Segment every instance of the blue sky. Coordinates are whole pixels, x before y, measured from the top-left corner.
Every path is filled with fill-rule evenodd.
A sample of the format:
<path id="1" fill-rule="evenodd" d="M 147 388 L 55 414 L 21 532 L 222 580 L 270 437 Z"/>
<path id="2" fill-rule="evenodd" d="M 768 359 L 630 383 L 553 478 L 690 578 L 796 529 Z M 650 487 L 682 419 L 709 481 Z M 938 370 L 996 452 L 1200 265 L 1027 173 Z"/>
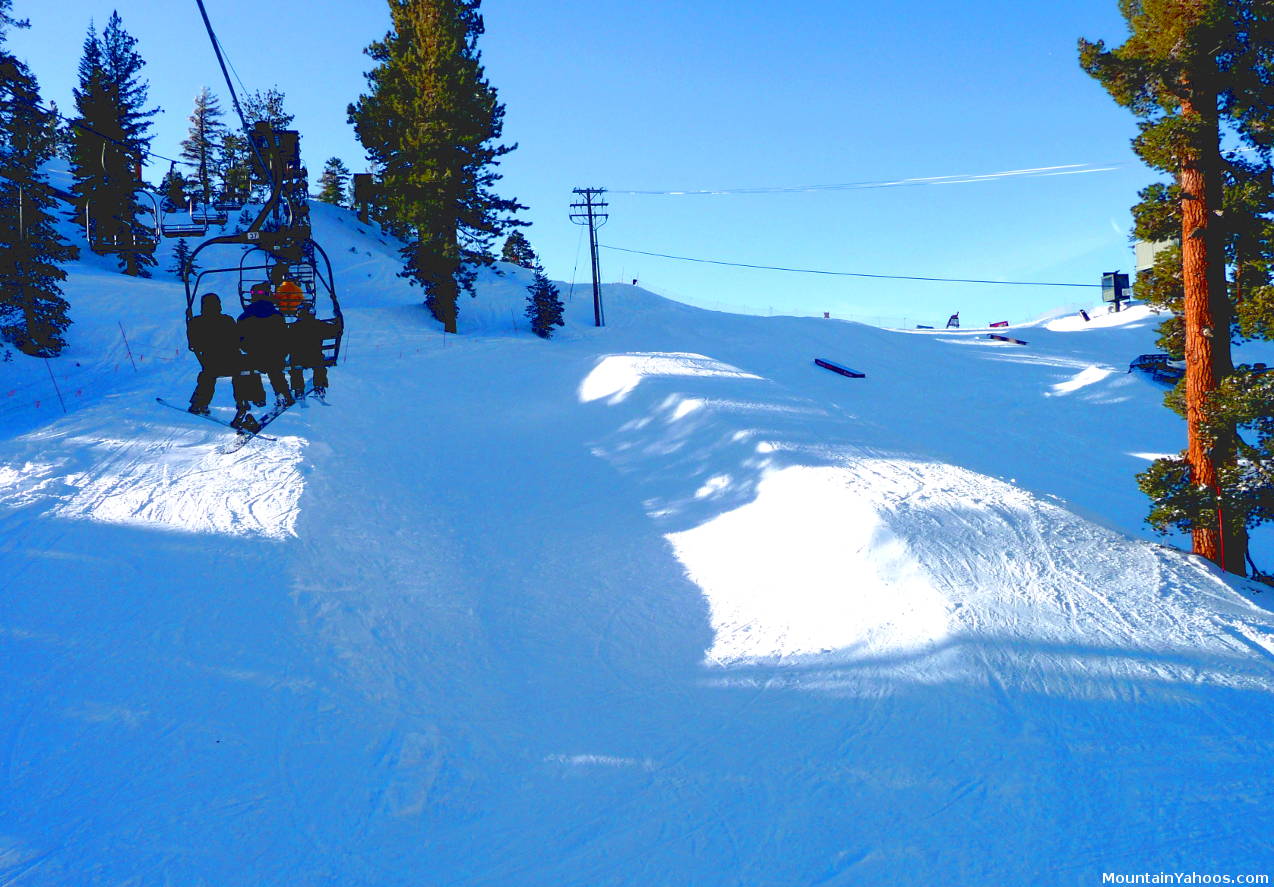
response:
<path id="1" fill-rule="evenodd" d="M 1068 4 L 920 2 L 655 2 L 486 0 L 483 62 L 507 109 L 505 140 L 520 147 L 503 161 L 501 191 L 527 204 L 528 235 L 554 278 L 587 282 L 587 246 L 567 217 L 573 186 L 609 187 L 611 218 L 601 237 L 610 246 L 741 263 L 912 276 L 1097 283 L 1103 270 L 1132 270 L 1128 207 L 1152 176 L 1130 152 L 1134 123 L 1076 64 L 1076 39 L 1082 35 L 1118 43 L 1125 33 L 1114 0 L 1076 0 Z M 382 0 L 335 2 L 208 0 L 209 13 L 239 77 L 252 89 L 278 85 L 287 95 L 311 171 L 336 154 L 357 171 L 364 163 L 344 109 L 360 93 L 369 61 L 361 50 L 389 26 Z M 1055 306 L 1096 301 L 1098 290 L 874 280 L 728 268 L 602 250 L 603 279 L 632 280 L 674 298 L 734 310 L 939 322 L 958 309 L 967 323 L 1024 319 Z M 208 84 L 230 105 L 193 0 L 174 3 L 15 0 L 15 14 L 31 18 L 32 30 L 11 34 L 10 45 L 38 74 L 45 96 L 67 111 L 81 44 L 90 18 L 102 25 L 116 7 L 146 60 L 153 102 L 162 107 L 154 150 L 175 156 L 195 93 Z M 689 191 L 795 187 L 969 176 L 988 178 L 881 187 L 743 194 L 636 195 L 625 191 Z M 989 174 L 1047 167 L 1060 174 L 995 176 Z"/>

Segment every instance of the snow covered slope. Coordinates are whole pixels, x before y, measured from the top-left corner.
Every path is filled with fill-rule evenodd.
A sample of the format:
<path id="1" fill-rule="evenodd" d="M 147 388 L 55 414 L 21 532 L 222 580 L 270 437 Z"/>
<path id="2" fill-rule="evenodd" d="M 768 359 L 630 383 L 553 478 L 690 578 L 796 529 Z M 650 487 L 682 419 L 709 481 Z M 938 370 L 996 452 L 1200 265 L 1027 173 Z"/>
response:
<path id="1" fill-rule="evenodd" d="M 1153 383 L 1122 370 L 1152 343 L 1154 319 L 1139 309 L 1080 328 L 1063 320 L 1012 331 L 1026 346 L 990 342 L 983 331 L 899 333 L 822 319 L 742 317 L 689 308 L 626 285 L 606 287 L 608 327 L 593 329 L 588 295 L 576 288 L 565 328 L 549 343 L 531 337 L 521 313 L 526 274 L 484 275 L 479 299 L 461 302 L 461 336 L 442 336 L 396 273 L 394 246 L 341 211 L 316 205 L 317 235 L 335 262 L 350 334 L 326 405 L 291 411 L 271 427 L 280 437 L 222 457 L 217 427 L 154 405 L 156 394 L 183 401 L 194 382 L 175 282 L 126 280 L 90 256 L 68 287 L 77 317 L 72 349 L 49 367 L 68 395 L 68 413 L 51 413 L 48 369 L 30 360 L 0 365 L 6 383 L 0 446 L 0 885 L 604 885 L 1097 884 L 1103 872 L 1270 873 L 1274 696 L 1274 619 L 1255 586 L 1147 539 L 1132 474 L 1183 436 Z M 853 381 L 813 366 L 821 356 L 868 373 Z"/>

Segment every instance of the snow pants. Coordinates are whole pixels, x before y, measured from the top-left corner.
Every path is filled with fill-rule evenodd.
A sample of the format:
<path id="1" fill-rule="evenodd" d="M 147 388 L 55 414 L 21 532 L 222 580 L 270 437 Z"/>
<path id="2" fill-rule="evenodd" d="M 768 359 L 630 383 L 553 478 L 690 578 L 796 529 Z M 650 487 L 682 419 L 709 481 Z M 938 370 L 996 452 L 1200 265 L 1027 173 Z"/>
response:
<path id="1" fill-rule="evenodd" d="M 297 366 L 292 366 L 289 373 L 292 390 L 296 397 L 302 396 L 306 390 L 303 371 L 307 367 Z M 326 388 L 328 384 L 326 365 L 320 365 L 313 367 L 313 388 Z"/>
<path id="2" fill-rule="evenodd" d="M 263 384 L 259 374 L 263 372 L 268 376 L 274 395 L 286 395 L 288 391 L 287 383 L 282 366 L 273 366 L 267 368 L 249 369 L 241 371 L 235 378 L 236 382 L 242 387 L 236 389 L 236 400 L 239 400 L 239 390 L 244 393 L 244 402 L 252 401 L 260 405 L 264 405 L 266 397 Z"/>
<path id="3" fill-rule="evenodd" d="M 200 357 L 201 369 L 197 377 L 196 387 L 190 399 L 192 408 L 201 410 L 207 408 L 215 393 L 216 380 L 221 377 L 231 377 L 237 402 L 239 398 L 238 386 L 239 372 L 238 362 L 232 358 L 217 359 Z"/>
<path id="4" fill-rule="evenodd" d="M 243 370 L 234 376 L 233 382 L 236 406 L 242 410 L 254 403 L 264 407 L 266 396 L 260 377 L 256 372 L 249 370 Z"/>

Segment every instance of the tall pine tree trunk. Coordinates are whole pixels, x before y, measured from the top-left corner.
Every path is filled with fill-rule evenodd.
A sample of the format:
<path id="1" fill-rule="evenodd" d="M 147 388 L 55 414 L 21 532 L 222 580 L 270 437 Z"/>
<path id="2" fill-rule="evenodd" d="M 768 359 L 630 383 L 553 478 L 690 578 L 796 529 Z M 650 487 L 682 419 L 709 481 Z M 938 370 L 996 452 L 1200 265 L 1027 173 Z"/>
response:
<path id="1" fill-rule="evenodd" d="M 1233 370 L 1230 346 L 1230 310 L 1225 273 L 1225 254 L 1220 212 L 1223 192 L 1215 95 L 1195 95 L 1181 104 L 1182 117 L 1199 125 L 1200 143 L 1181 164 L 1179 179 L 1181 189 L 1183 312 L 1186 363 L 1185 390 L 1187 429 L 1187 456 L 1194 484 L 1212 491 L 1218 497 L 1215 518 L 1193 528 L 1191 550 L 1232 572 L 1245 573 L 1246 530 L 1229 524 L 1220 505 L 1218 467 L 1233 458 L 1235 430 L 1224 430 L 1213 440 L 1203 430 L 1209 401 L 1222 379 Z"/>
<path id="2" fill-rule="evenodd" d="M 453 227 L 442 231 L 439 241 L 441 248 L 441 267 L 444 273 L 440 274 L 436 283 L 435 294 L 436 316 L 444 325 L 444 329 L 449 333 L 457 334 L 458 299 L 460 287 L 457 277 L 461 260 L 457 231 Z M 447 196 L 448 201 L 456 201 L 457 197 L 449 192 Z M 453 209 L 447 217 L 455 214 Z M 446 204 L 454 206 L 454 202 Z"/>
<path id="3" fill-rule="evenodd" d="M 457 309 L 458 289 L 454 277 L 444 276 L 436 280 L 433 287 L 433 315 L 443 324 L 445 332 L 453 334 L 457 333 Z"/>
<path id="4" fill-rule="evenodd" d="M 30 356 L 38 356 L 42 346 L 40 339 L 39 320 L 35 308 L 34 300 L 25 285 L 18 283 L 19 300 L 23 313 L 25 324 L 25 334 L 17 343 L 20 351 Z M 14 268 L 20 282 L 22 278 L 22 272 L 19 263 L 14 261 Z"/>
<path id="5" fill-rule="evenodd" d="M 455 247 L 454 234 L 449 241 L 446 235 L 424 229 L 417 229 L 407 272 L 426 286 L 428 295 L 424 303 L 435 319 L 442 323 L 445 331 L 453 334 L 457 332 L 457 305 L 459 289 L 455 274 L 457 264 L 452 258 L 452 251 Z"/>

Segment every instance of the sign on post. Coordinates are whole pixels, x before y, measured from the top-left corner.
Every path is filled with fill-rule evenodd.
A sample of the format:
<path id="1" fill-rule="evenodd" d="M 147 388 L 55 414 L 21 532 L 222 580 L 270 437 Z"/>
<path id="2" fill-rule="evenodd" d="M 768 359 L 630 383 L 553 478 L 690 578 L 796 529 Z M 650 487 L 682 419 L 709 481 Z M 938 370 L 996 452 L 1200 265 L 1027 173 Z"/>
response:
<path id="1" fill-rule="evenodd" d="M 1120 303 L 1130 298 L 1128 274 L 1117 272 L 1102 273 L 1102 298 L 1104 302 L 1112 303 L 1115 311 L 1119 310 Z"/>

